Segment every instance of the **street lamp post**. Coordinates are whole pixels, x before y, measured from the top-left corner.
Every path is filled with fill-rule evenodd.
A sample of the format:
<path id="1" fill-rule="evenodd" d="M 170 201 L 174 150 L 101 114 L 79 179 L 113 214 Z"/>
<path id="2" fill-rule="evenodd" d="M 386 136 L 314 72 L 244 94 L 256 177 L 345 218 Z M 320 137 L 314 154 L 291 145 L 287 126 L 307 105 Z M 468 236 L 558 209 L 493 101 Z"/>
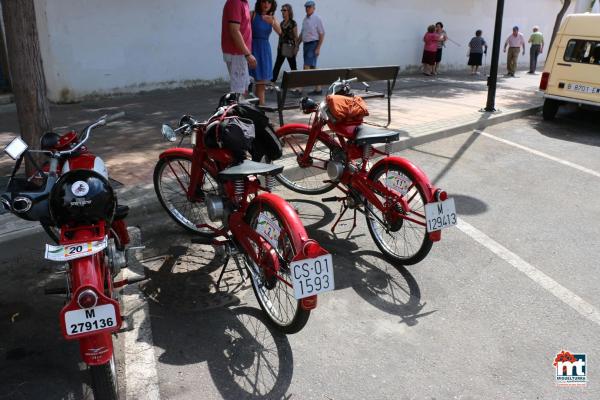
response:
<path id="1" fill-rule="evenodd" d="M 504 3 L 504 0 L 497 0 L 497 7 L 495 23 L 493 43 L 491 63 L 490 74 L 487 81 L 488 87 L 488 93 L 486 106 L 484 111 L 488 112 L 492 112 L 496 111 L 495 106 L 495 101 L 497 81 L 499 58 L 502 27 Z"/>

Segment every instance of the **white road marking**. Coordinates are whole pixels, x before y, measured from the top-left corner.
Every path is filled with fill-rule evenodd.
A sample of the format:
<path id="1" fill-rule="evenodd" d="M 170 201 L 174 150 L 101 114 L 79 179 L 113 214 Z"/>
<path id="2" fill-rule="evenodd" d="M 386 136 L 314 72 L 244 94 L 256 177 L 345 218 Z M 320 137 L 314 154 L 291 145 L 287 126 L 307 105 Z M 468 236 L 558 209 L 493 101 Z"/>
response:
<path id="1" fill-rule="evenodd" d="M 152 331 L 148 304 L 135 284 L 125 288 L 123 296 L 124 314 L 129 316 L 131 322 L 135 326 L 132 330 L 124 333 L 125 369 L 126 392 L 125 399 L 148 400 L 160 400 L 158 377 L 152 335 Z"/>
<path id="2" fill-rule="evenodd" d="M 123 306 L 123 314 L 128 317 L 129 323 L 133 324 L 133 329 L 123 333 L 124 339 L 125 384 L 126 388 L 125 399 L 146 400 L 160 400 L 159 383 L 152 334 L 152 330 L 148 303 L 136 283 L 125 287 L 122 294 Z M 128 257 L 129 268 L 123 270 L 123 278 L 135 278 L 143 274 L 143 268 L 135 255 L 130 253 Z M 138 228 L 130 227 L 129 232 L 133 246 L 139 246 L 141 242 L 141 235 Z M 134 253 L 139 253 L 139 250 Z"/>
<path id="3" fill-rule="evenodd" d="M 600 172 L 595 171 L 577 164 L 550 155 L 528 147 L 516 143 L 490 134 L 479 130 L 475 130 L 476 133 L 497 141 L 526 151 L 541 157 L 551 160 L 578 170 L 580 171 L 600 178 Z"/>
<path id="4" fill-rule="evenodd" d="M 574 293 L 560 284 L 544 273 L 492 239 L 488 236 L 463 220 L 459 218 L 457 228 L 514 267 L 540 286 L 587 319 L 595 324 L 600 325 L 600 313 L 596 308 Z"/>

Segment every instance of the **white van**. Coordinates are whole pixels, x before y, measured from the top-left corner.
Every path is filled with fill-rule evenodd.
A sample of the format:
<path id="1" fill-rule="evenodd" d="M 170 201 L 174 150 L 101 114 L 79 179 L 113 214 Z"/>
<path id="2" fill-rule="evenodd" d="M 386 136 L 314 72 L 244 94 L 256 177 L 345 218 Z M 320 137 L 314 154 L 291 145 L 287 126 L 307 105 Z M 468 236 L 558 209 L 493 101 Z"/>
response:
<path id="1" fill-rule="evenodd" d="M 540 84 L 540 90 L 544 92 L 543 118 L 547 120 L 553 119 L 560 105 L 566 103 L 573 103 L 600 108 L 600 14 L 587 14 L 573 14 L 566 17 L 558 32 L 546 61 Z"/>

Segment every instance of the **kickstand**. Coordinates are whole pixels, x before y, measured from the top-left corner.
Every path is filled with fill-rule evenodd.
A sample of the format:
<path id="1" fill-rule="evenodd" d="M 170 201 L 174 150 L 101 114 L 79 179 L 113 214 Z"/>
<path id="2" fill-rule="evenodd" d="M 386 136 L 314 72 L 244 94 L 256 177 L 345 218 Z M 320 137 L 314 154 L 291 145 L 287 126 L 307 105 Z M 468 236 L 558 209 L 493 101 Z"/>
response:
<path id="1" fill-rule="evenodd" d="M 343 199 L 340 208 L 340 214 L 335 223 L 331 228 L 331 232 L 335 234 L 335 230 L 337 226 L 346 212 L 349 208 L 347 204 L 345 199 Z M 352 228 L 348 231 L 348 235 L 355 229 L 357 225 L 356 221 L 357 211 L 358 210 L 354 209 L 353 223 Z"/>
<path id="2" fill-rule="evenodd" d="M 231 272 L 235 270 L 239 271 L 243 283 L 246 283 L 246 279 L 238 259 L 234 254 L 233 259 L 236 265 L 236 269 L 227 269 L 228 264 L 230 259 L 231 259 L 231 256 L 227 255 L 224 262 L 221 272 L 217 281 L 216 284 L 217 291 L 221 290 L 220 289 L 220 284 L 223 277 L 226 272 Z"/>

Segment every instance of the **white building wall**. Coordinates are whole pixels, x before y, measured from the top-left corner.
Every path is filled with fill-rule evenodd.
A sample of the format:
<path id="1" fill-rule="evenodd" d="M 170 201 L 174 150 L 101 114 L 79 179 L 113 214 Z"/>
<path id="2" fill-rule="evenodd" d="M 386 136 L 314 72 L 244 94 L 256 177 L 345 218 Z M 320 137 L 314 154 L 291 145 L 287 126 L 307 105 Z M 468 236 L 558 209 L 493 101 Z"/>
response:
<path id="1" fill-rule="evenodd" d="M 69 101 L 89 95 L 139 91 L 157 88 L 190 85 L 227 77 L 220 49 L 221 15 L 224 0 L 36 0 L 40 38 L 49 95 L 52 101 Z M 476 29 L 482 29 L 489 45 L 492 41 L 496 1 L 454 0 L 441 1 L 427 0 L 317 0 L 317 12 L 325 22 L 326 37 L 319 61 L 321 67 L 357 66 L 399 64 L 403 70 L 417 68 L 420 63 L 422 48 L 422 37 L 428 24 L 443 21 L 450 39 L 444 52 L 444 68 L 465 68 L 467 44 Z M 533 25 L 539 25 L 542 32 L 549 36 L 561 4 L 559 0 L 506 0 L 502 41 L 509 35 L 513 25 L 518 25 L 527 37 Z M 304 0 L 288 0 L 294 7 L 297 21 L 301 24 Z M 276 37 L 274 33 L 271 41 L 275 52 Z M 255 1 L 249 0 L 252 8 Z M 302 65 L 300 52 L 298 60 Z"/>

